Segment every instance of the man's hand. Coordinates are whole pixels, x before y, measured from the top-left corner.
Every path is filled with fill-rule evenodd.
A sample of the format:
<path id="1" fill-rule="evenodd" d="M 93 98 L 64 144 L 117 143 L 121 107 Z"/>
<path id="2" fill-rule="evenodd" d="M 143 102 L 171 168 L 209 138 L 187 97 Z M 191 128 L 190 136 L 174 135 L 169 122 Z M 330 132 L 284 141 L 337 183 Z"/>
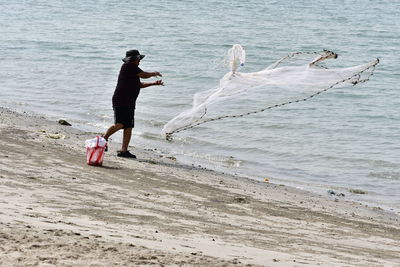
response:
<path id="1" fill-rule="evenodd" d="M 154 85 L 159 85 L 164 86 L 164 84 L 162 80 L 158 80 L 154 82 Z"/>
<path id="2" fill-rule="evenodd" d="M 153 77 L 162 77 L 161 73 L 159 72 L 153 72 Z"/>

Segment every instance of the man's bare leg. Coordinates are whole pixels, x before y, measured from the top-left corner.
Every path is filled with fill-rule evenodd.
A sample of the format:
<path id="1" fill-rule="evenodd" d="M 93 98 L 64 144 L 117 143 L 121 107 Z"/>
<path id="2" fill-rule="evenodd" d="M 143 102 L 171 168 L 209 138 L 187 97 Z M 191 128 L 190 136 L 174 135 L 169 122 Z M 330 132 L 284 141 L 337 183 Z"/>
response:
<path id="1" fill-rule="evenodd" d="M 132 128 L 125 128 L 123 134 L 123 138 L 121 151 L 124 152 L 128 150 L 128 148 L 131 138 L 132 132 Z"/>
<path id="2" fill-rule="evenodd" d="M 108 138 L 113 134 L 124 127 L 123 124 L 119 123 L 112 125 L 106 132 L 103 137 L 108 141 Z"/>

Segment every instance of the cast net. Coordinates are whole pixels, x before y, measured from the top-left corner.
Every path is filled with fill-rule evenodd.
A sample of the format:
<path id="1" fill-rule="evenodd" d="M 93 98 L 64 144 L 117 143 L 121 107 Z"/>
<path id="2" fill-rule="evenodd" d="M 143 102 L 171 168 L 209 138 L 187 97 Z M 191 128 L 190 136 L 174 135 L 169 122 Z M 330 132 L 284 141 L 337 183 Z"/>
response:
<path id="1" fill-rule="evenodd" d="M 325 50 L 318 52 L 298 52 L 290 54 L 258 72 L 248 73 L 238 72 L 238 68 L 245 63 L 245 50 L 239 45 L 234 45 L 227 53 L 226 60 L 230 70 L 220 81 L 217 87 L 195 94 L 193 98 L 193 104 L 191 108 L 184 111 L 169 121 L 162 129 L 162 135 L 170 140 L 173 134 L 192 128 L 207 122 L 230 118 L 236 118 L 258 113 L 271 109 L 308 100 L 330 89 L 351 84 L 354 85 L 367 81 L 372 74 L 379 61 L 378 59 L 361 65 L 344 68 L 329 68 L 323 65 L 326 60 L 337 58 L 337 53 Z"/>

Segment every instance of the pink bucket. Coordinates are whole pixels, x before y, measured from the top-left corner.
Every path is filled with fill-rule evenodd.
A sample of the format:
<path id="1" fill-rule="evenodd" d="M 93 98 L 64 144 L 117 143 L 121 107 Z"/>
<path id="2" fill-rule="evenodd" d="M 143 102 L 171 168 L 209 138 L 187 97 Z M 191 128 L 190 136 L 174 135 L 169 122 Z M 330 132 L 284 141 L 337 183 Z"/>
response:
<path id="1" fill-rule="evenodd" d="M 87 163 L 88 165 L 97 166 L 102 166 L 103 161 L 105 152 L 105 146 L 99 146 L 99 141 L 100 137 L 98 136 L 96 136 L 96 146 L 92 147 L 86 147 L 86 151 Z"/>

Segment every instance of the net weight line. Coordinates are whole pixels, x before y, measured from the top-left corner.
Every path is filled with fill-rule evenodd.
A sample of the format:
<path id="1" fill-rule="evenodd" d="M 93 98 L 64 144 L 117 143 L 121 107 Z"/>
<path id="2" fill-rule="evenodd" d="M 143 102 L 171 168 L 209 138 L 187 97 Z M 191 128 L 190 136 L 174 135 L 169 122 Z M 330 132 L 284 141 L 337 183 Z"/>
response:
<path id="1" fill-rule="evenodd" d="M 373 74 L 377 64 L 379 63 L 378 57 L 370 66 L 351 76 L 347 78 L 334 83 L 328 87 L 306 97 L 297 100 L 289 101 L 274 105 L 263 108 L 258 110 L 236 115 L 227 115 L 221 116 L 214 118 L 207 119 L 203 121 L 199 121 L 207 114 L 207 108 L 205 108 L 203 115 L 199 119 L 192 123 L 188 125 L 178 128 L 173 131 L 166 134 L 166 140 L 172 141 L 172 135 L 179 132 L 190 129 L 205 123 L 218 120 L 229 118 L 237 118 L 246 116 L 266 111 L 267 110 L 284 106 L 309 100 L 316 96 L 333 88 L 337 85 L 345 82 L 350 81 L 354 85 L 368 81 Z M 272 69 L 277 67 L 281 63 L 285 60 L 290 58 L 298 54 L 305 54 L 308 52 L 298 52 L 289 55 L 278 62 L 274 65 Z M 370 69 L 371 71 L 365 79 L 361 79 L 361 75 Z M 314 52 L 311 52 L 307 54 L 312 54 L 318 54 Z M 310 64 L 314 64 L 318 62 L 318 60 L 312 63 Z M 335 55 L 337 56 L 335 53 L 331 52 Z M 355 79 L 352 81 L 350 80 Z"/>
<path id="2" fill-rule="evenodd" d="M 325 69 L 327 68 L 316 64 L 319 62 L 330 58 L 335 58 L 335 60 L 338 56 L 337 54 L 329 50 L 324 50 L 320 52 L 295 52 L 288 55 L 278 61 L 272 65 L 272 67 L 266 69 L 274 69 L 280 65 L 280 64 L 286 60 L 293 58 L 298 55 L 320 55 L 320 57 L 311 62 L 310 65 L 314 65 Z"/>

